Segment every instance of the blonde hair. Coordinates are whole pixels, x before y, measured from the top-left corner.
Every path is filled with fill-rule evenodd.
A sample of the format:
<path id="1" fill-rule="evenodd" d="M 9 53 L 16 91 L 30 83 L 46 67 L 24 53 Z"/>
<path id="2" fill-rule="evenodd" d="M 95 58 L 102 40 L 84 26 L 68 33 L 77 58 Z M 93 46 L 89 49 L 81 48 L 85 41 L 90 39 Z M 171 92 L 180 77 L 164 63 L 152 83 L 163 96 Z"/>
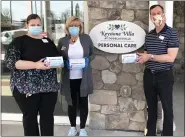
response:
<path id="1" fill-rule="evenodd" d="M 65 25 L 65 32 L 68 36 L 69 35 L 69 31 L 68 30 L 70 26 L 70 25 L 73 21 L 77 21 L 80 25 L 80 34 L 84 33 L 83 32 L 83 25 L 82 21 L 77 17 L 73 16 L 69 18 L 68 18 Z"/>

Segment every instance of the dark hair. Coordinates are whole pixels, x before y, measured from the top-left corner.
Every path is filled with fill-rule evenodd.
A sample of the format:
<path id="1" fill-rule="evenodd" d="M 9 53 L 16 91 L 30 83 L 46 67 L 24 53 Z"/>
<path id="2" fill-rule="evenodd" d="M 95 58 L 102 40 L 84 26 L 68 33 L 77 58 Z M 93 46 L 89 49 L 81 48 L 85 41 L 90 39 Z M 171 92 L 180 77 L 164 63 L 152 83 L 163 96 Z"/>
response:
<path id="1" fill-rule="evenodd" d="M 163 6 L 162 6 L 158 4 L 155 5 L 152 5 L 150 8 L 150 13 L 151 15 L 151 10 L 158 6 L 159 7 L 161 8 L 164 13 L 164 9 Z"/>
<path id="2" fill-rule="evenodd" d="M 40 19 L 41 21 L 41 18 L 36 14 L 31 14 L 27 17 L 26 22 L 28 24 L 30 20 L 35 19 Z"/>

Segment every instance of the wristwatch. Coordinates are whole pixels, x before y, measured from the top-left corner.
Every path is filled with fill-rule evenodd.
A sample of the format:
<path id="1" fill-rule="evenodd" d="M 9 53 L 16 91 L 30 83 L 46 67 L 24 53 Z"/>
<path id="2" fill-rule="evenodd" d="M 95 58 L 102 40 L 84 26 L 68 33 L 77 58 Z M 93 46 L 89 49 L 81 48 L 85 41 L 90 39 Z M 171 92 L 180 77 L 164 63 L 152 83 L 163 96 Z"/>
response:
<path id="1" fill-rule="evenodd" d="M 152 54 L 150 59 L 153 61 L 154 59 L 154 55 Z"/>

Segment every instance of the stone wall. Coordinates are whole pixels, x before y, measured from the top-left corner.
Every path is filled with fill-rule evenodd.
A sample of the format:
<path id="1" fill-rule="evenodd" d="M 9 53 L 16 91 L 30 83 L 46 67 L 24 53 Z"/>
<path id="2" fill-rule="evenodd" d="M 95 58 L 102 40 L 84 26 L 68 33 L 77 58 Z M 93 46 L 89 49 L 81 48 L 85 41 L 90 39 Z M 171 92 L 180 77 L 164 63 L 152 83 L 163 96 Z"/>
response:
<path id="1" fill-rule="evenodd" d="M 174 1 L 174 29 L 175 27 L 178 32 L 178 34 L 180 42 L 180 48 L 177 58 L 175 62 L 175 74 L 177 75 L 180 74 L 181 76 L 183 72 L 184 74 L 184 1 Z"/>
<path id="2" fill-rule="evenodd" d="M 93 70 L 93 79 L 95 91 L 90 97 L 90 110 L 89 119 L 90 117 L 89 125 L 91 129 L 115 129 L 128 130 L 143 131 L 146 123 L 145 115 L 146 110 L 146 106 L 144 94 L 143 89 L 143 72 L 144 66 L 139 64 L 121 64 L 121 54 L 109 54 L 101 51 L 95 48 L 95 53 L 94 58 L 91 63 Z M 90 29 L 96 25 L 102 22 L 109 20 L 120 20 L 129 21 L 137 24 L 143 28 L 144 30 L 148 31 L 148 14 L 149 2 L 145 1 L 135 1 L 113 0 L 88 0 L 89 14 L 89 25 Z"/>

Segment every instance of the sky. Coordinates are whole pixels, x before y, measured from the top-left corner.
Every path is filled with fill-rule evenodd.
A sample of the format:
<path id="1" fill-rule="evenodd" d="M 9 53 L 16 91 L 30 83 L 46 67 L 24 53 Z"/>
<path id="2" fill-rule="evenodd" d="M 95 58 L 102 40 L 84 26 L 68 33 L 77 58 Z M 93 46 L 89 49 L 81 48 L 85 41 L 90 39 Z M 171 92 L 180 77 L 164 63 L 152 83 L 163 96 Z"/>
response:
<path id="1" fill-rule="evenodd" d="M 11 2 L 12 4 L 12 20 L 20 21 L 20 20 L 24 19 L 28 16 L 29 12 L 29 7 L 28 9 L 30 1 L 13 1 Z M 53 13 L 57 16 L 61 16 L 61 13 L 66 11 L 67 10 L 71 10 L 71 2 L 69 1 L 50 1 L 50 8 Z M 2 1 L 2 11 L 3 13 L 3 9 L 10 9 L 10 1 Z M 78 3 L 81 11 L 83 11 L 83 5 L 84 1 L 74 1 L 74 3 L 73 4 L 75 8 L 76 3 Z M 37 9 L 37 14 L 40 15 L 40 1 L 36 1 Z M 33 12 L 36 13 L 35 10 L 35 1 L 32 1 L 33 5 Z M 43 12 L 44 10 L 44 0 L 42 5 L 43 7 Z"/>

